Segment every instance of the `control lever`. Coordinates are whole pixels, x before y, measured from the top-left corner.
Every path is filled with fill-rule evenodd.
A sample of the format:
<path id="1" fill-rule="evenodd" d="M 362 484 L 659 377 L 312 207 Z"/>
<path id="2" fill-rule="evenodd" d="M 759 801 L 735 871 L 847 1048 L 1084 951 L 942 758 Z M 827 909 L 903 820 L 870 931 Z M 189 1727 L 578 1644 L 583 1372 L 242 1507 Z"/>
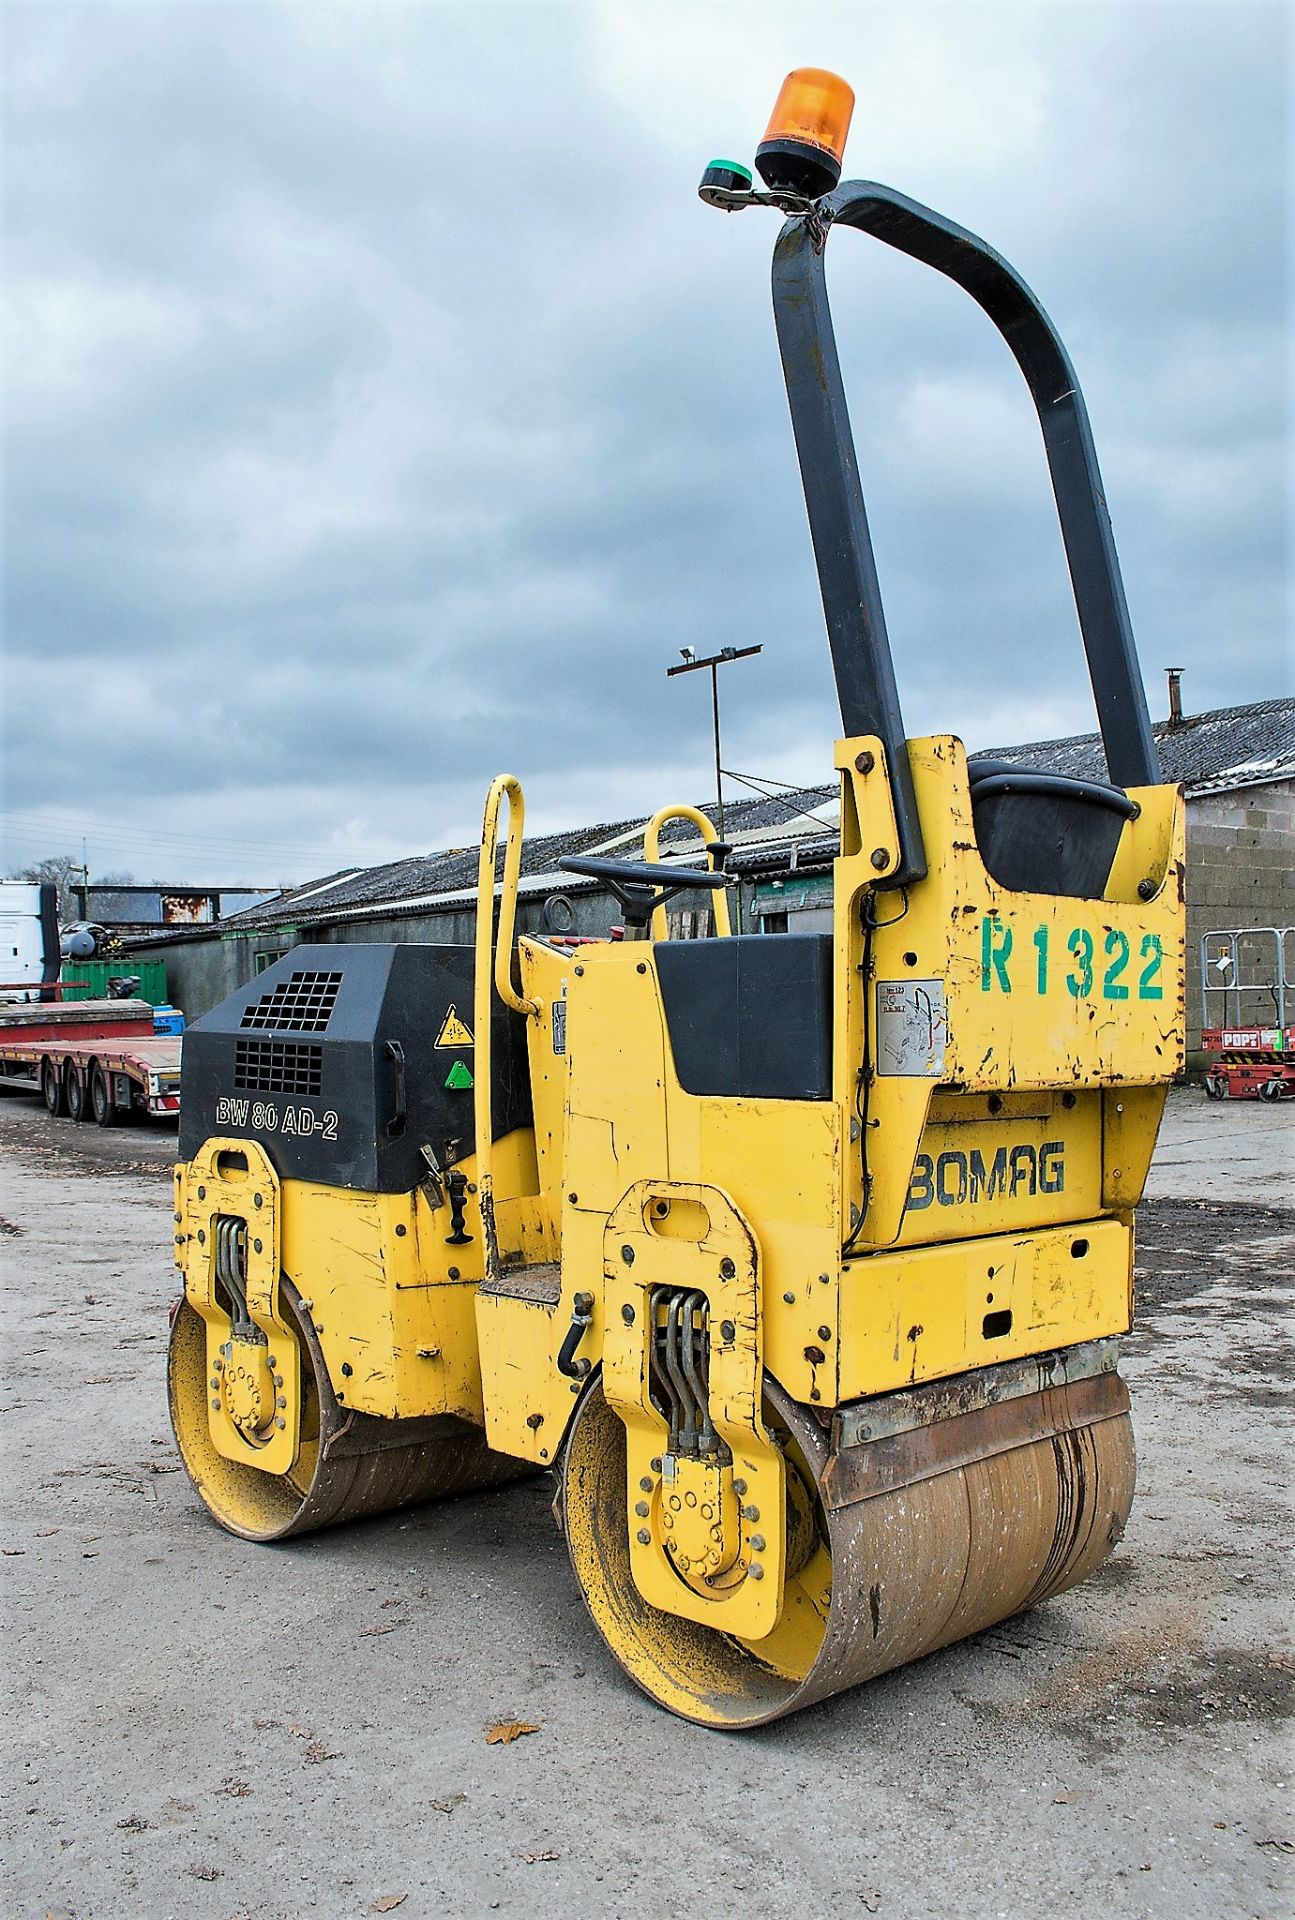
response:
<path id="1" fill-rule="evenodd" d="M 446 1186 L 449 1198 L 451 1234 L 446 1237 L 446 1245 L 467 1245 L 471 1238 L 465 1231 L 465 1202 L 467 1187 L 467 1177 L 461 1171 L 453 1170 L 446 1175 Z"/>

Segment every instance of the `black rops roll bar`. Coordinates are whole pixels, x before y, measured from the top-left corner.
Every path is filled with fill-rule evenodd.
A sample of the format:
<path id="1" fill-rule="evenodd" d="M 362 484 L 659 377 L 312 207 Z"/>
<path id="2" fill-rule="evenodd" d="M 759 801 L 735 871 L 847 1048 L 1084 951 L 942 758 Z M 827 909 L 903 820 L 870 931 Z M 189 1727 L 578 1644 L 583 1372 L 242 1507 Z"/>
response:
<path id="1" fill-rule="evenodd" d="M 783 226 L 773 253 L 773 294 L 776 325 L 824 606 L 845 735 L 879 735 L 886 751 L 899 840 L 898 865 L 877 880 L 884 887 L 922 879 L 926 862 L 887 630 L 828 300 L 824 261 L 826 237 L 835 224 L 856 227 L 951 278 L 967 291 L 996 325 L 1021 368 L 1038 412 L 1110 778 L 1122 787 L 1157 783 L 1161 776 L 1087 410 L 1071 362 L 1050 319 L 1014 268 L 979 238 L 886 186 L 858 181 L 844 183 Z"/>

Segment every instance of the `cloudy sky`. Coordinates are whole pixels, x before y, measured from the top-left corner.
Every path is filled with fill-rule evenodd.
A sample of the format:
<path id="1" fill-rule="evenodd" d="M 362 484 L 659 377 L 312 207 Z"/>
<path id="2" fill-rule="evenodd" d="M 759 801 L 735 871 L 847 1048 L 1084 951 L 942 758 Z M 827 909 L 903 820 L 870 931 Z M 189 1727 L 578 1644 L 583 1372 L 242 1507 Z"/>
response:
<path id="1" fill-rule="evenodd" d="M 6 863 L 65 850 L 147 880 L 276 883 L 474 839 L 486 780 L 505 767 L 525 780 L 531 826 L 544 830 L 707 794 L 711 751 L 706 677 L 664 678 L 679 649 L 762 643 L 764 654 L 724 675 L 725 766 L 778 781 L 829 779 L 838 717 L 770 316 L 767 274 L 776 216 L 720 217 L 694 198 L 700 167 L 715 153 L 749 160 L 787 68 L 819 63 L 847 75 L 858 95 L 846 173 L 886 181 L 986 236 L 1032 283 L 1066 338 L 1088 397 L 1154 717 L 1164 712 L 1163 666 L 1182 665 L 1193 709 L 1289 691 L 1286 509 L 1290 10 L 1281 5 L 1036 0 L 1022 5 L 499 4 L 6 0 Z M 1090 728 L 1092 711 L 1036 425 L 1021 379 L 989 322 L 951 285 L 852 233 L 832 243 L 834 307 L 910 733 L 953 729 L 977 747 Z"/>

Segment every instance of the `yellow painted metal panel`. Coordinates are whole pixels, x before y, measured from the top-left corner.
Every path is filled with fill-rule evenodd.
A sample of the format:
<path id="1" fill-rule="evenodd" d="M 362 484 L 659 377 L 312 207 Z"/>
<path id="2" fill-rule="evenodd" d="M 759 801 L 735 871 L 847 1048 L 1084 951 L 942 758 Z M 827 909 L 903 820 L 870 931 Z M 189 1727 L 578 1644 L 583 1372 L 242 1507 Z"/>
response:
<path id="1" fill-rule="evenodd" d="M 1126 1087 L 1105 1090 L 1102 1095 L 1103 1119 L 1103 1205 L 1108 1208 L 1133 1209 L 1141 1200 L 1168 1092 L 1166 1084 L 1142 1088 Z"/>
<path id="2" fill-rule="evenodd" d="M 1023 1230 L 1091 1217 L 1102 1209 L 1102 1097 L 1096 1092 L 1080 1095 L 1055 1096 L 969 1096 L 937 1103 L 945 1119 L 929 1116 L 914 1163 L 900 1240 L 905 1245 L 956 1240 L 1015 1228 Z M 988 1100 L 1012 1102 L 1009 1112 L 987 1113 Z"/>
<path id="3" fill-rule="evenodd" d="M 1152 788 L 1133 795 L 1141 811 L 1123 830 L 1105 899 L 1092 900 L 1010 891 L 990 878 L 977 848 L 964 748 L 950 735 L 908 743 L 929 865 L 927 878 L 905 891 L 874 895 L 871 889 L 893 859 L 893 824 L 883 750 L 875 738 L 837 742 L 837 762 L 843 777 L 843 849 L 835 870 L 836 1016 L 834 1084 L 838 1101 L 855 1109 L 859 1151 L 843 1160 L 843 1205 L 857 1246 L 893 1245 L 900 1235 L 930 1098 L 937 1086 L 1006 1094 L 1025 1089 L 1164 1086 L 1181 1069 L 1184 964 L 1183 807 L 1176 789 Z M 1140 1187 L 1146 1164 L 1154 1132 L 1130 1140 L 1121 1182 Z M 925 1051 L 919 1013 L 929 1015 Z"/>
<path id="4" fill-rule="evenodd" d="M 851 1263 L 842 1282 L 839 1395 L 842 1402 L 1125 1331 L 1131 1323 L 1132 1232 L 1123 1220 L 1101 1219 L 1025 1234 L 997 1235 L 892 1255 L 875 1254 Z"/>
<path id="5" fill-rule="evenodd" d="M 449 1412 L 482 1424 L 483 1413 L 473 1314 L 474 1283 L 465 1275 L 457 1282 L 448 1279 L 449 1257 L 469 1250 L 444 1247 L 444 1209 L 433 1217 L 422 1194 L 369 1195 L 306 1183 L 284 1184 L 282 1265 L 310 1311 L 337 1398 L 354 1410 L 391 1418 Z"/>
<path id="6" fill-rule="evenodd" d="M 524 938 L 519 943 L 519 964 L 524 994 L 537 1006 L 538 1012 L 527 1024 L 528 1059 L 533 1113 L 533 1135 L 537 1166 L 535 1189 L 543 1198 L 543 1212 L 553 1228 L 553 1237 L 545 1258 L 557 1258 L 556 1222 L 560 1213 L 565 1143 L 565 1116 L 568 1090 L 567 993 L 575 959 L 572 953 L 551 949 L 532 939 Z"/>
<path id="7" fill-rule="evenodd" d="M 555 1458 L 579 1391 L 578 1384 L 564 1379 L 556 1370 L 556 1358 L 571 1319 L 570 1309 L 507 1295 L 478 1292 L 475 1301 L 475 1331 L 480 1350 L 485 1428 L 492 1449 L 549 1466 Z"/>

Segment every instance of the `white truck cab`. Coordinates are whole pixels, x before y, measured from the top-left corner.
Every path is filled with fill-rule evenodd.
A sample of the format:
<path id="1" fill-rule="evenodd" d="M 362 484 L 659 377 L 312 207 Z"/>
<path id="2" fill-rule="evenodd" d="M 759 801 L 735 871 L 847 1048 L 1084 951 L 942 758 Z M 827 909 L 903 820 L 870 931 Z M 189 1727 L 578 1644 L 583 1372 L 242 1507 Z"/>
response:
<path id="1" fill-rule="evenodd" d="M 40 998 L 40 987 L 58 981 L 61 963 L 56 888 L 52 883 L 34 883 L 0 880 L 0 999 L 19 1000 Z"/>

